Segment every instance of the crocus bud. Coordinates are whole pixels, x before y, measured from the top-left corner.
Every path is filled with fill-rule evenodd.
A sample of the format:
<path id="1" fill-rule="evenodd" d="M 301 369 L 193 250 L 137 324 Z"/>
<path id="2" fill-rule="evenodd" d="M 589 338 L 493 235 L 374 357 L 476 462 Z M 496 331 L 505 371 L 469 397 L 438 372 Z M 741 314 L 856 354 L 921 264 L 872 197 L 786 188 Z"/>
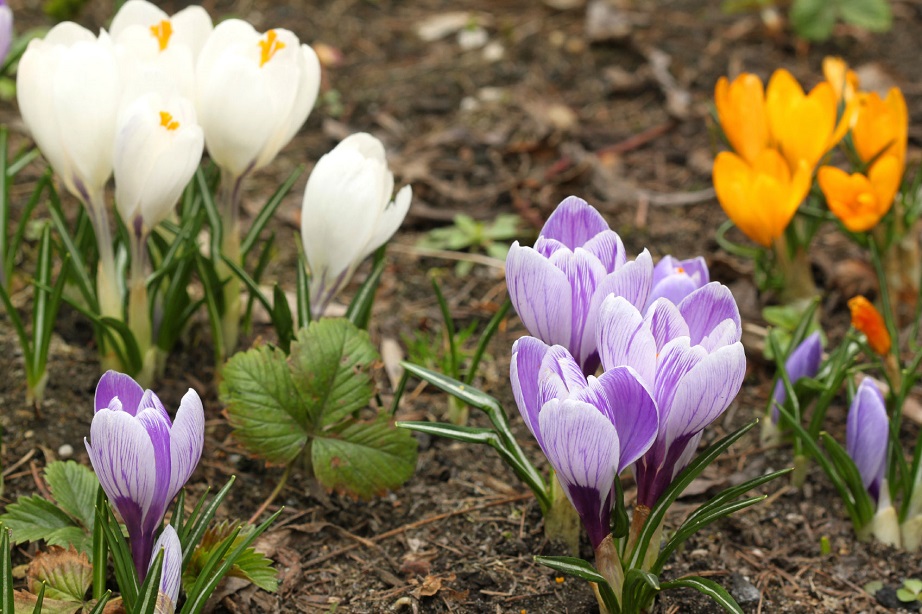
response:
<path id="1" fill-rule="evenodd" d="M 84 440 L 91 463 L 110 502 L 121 516 L 128 530 L 132 556 L 140 578 L 145 576 L 152 556 L 155 532 L 159 528 L 168 505 L 189 478 L 200 460 L 204 441 L 204 416 L 202 403 L 197 393 L 190 389 L 184 396 L 172 423 L 160 399 L 150 390 L 144 390 L 129 376 L 108 370 L 100 379 L 95 393 L 95 414 L 92 421 L 89 441 Z"/>
<path id="2" fill-rule="evenodd" d="M 599 315 L 598 347 L 604 372 L 623 366 L 631 367 L 652 394 L 659 412 L 659 428 L 653 445 L 636 463 L 634 472 L 638 488 L 637 501 L 651 510 L 672 480 L 692 459 L 704 429 L 726 410 L 740 389 L 746 369 L 745 354 L 740 340 L 741 326 L 737 305 L 728 288 L 713 281 L 690 294 L 677 305 L 664 298 L 658 299 L 643 313 L 622 297 L 610 296 L 603 302 Z"/>
<path id="3" fill-rule="evenodd" d="M 875 92 L 863 93 L 859 96 L 857 114 L 852 131 L 852 139 L 855 149 L 862 160 L 867 163 L 884 153 L 895 156 L 901 171 L 905 164 L 908 129 L 908 113 L 905 99 L 900 89 L 892 87 L 884 100 Z"/>
<path id="4" fill-rule="evenodd" d="M 130 101 L 147 91 L 159 91 L 169 93 L 178 93 L 192 100 L 195 96 L 195 65 L 198 54 L 212 30 L 212 22 L 207 12 L 200 6 L 189 6 L 170 17 L 158 7 L 145 0 L 129 0 L 119 10 L 113 19 L 110 30 L 111 37 L 116 44 L 126 90 L 124 100 Z"/>
<path id="5" fill-rule="evenodd" d="M 764 247 L 769 247 L 781 236 L 809 191 L 811 184 L 811 171 L 806 162 L 799 163 L 792 172 L 781 153 L 773 149 L 763 149 L 751 165 L 734 153 L 721 151 L 715 159 L 713 170 L 713 183 L 719 203 L 729 218 L 751 239 Z"/>
<path id="6" fill-rule="evenodd" d="M 854 98 L 859 86 L 859 79 L 857 75 L 853 70 L 849 69 L 845 61 L 841 57 L 828 56 L 823 59 L 822 66 L 823 73 L 826 80 L 832 87 L 839 101 L 849 102 Z"/>
<path id="7" fill-rule="evenodd" d="M 891 339 L 884 320 L 882 316 L 873 305 L 863 296 L 858 295 L 849 300 L 848 305 L 851 312 L 851 323 L 854 328 L 865 335 L 872 350 L 880 356 L 886 356 L 891 348 Z"/>
<path id="8" fill-rule="evenodd" d="M 819 369 L 822 358 L 822 341 L 820 333 L 817 331 L 805 338 L 800 345 L 791 352 L 785 363 L 785 370 L 792 385 L 802 378 L 811 378 L 815 376 Z M 773 423 L 778 421 L 778 405 L 784 405 L 787 399 L 784 383 L 780 378 L 775 387 L 773 393 L 772 418 Z"/>
<path id="9" fill-rule="evenodd" d="M 13 14 L 11 8 L 7 5 L 6 0 L 0 0 L 0 67 L 3 64 L 9 52 L 13 38 Z"/>
<path id="10" fill-rule="evenodd" d="M 282 29 L 272 29 L 261 35 L 248 23 L 234 18 L 219 24 L 208 38 L 199 55 L 196 70 L 196 105 L 209 154 L 216 164 L 236 178 L 268 164 L 296 133 L 308 117 L 319 91 L 320 69 L 316 54 L 309 46 L 301 44 L 292 32 Z"/>
<path id="11" fill-rule="evenodd" d="M 704 257 L 699 257 L 680 261 L 668 255 L 658 262 L 653 271 L 652 288 L 646 305 L 651 305 L 657 298 L 665 298 L 675 304 L 680 302 L 693 291 L 709 283 L 709 272 Z"/>
<path id="12" fill-rule="evenodd" d="M 855 463 L 861 476 L 864 485 L 873 499 L 879 501 L 881 494 L 881 487 L 885 477 L 888 442 L 889 438 L 889 423 L 884 398 L 876 382 L 871 378 L 865 378 L 858 387 L 849 409 L 846 426 L 846 451 Z"/>
<path id="13" fill-rule="evenodd" d="M 117 208 L 125 225 L 141 238 L 169 215 L 198 166 L 202 154 L 204 141 L 202 130 L 196 122 L 195 109 L 190 100 L 177 97 L 166 99 L 153 92 L 139 98 L 122 110 L 119 117 L 116 139 L 115 176 Z"/>
<path id="14" fill-rule="evenodd" d="M 301 229 L 305 254 L 311 275 L 310 290 L 312 311 L 319 316 L 333 297 L 344 287 L 359 264 L 392 236 L 403 220 L 410 206 L 412 191 L 410 186 L 405 186 L 393 197 L 394 178 L 387 166 L 384 148 L 379 140 L 364 132 L 347 137 L 317 162 L 307 182 L 302 206 Z"/>
<path id="15" fill-rule="evenodd" d="M 653 272 L 652 260 L 646 249 L 634 261 L 628 262 L 621 239 L 608 225 L 599 212 L 582 199 L 572 196 L 561 202 L 546 222 L 533 248 L 520 246 L 517 241 L 511 245 L 506 262 L 506 282 L 511 301 L 528 332 L 546 343 L 565 346 L 587 375 L 594 373 L 600 363 L 596 341 L 597 314 L 603 299 L 611 293 L 624 297 L 640 309 L 645 305 L 652 286 Z"/>
<path id="16" fill-rule="evenodd" d="M 17 98 L 23 119 L 42 153 L 62 180 L 67 190 L 87 204 L 94 198 L 99 198 L 112 172 L 116 122 L 121 90 L 118 68 L 109 37 L 104 31 L 98 38 L 89 31 L 71 22 L 63 22 L 51 29 L 44 39 L 31 40 L 19 64 L 17 75 Z"/>
<path id="17" fill-rule="evenodd" d="M 563 346 L 549 346 L 534 337 L 523 337 L 514 343 L 510 376 L 516 403 L 525 422 L 553 467 L 566 495 L 577 511 L 589 535 L 593 548 L 597 549 L 608 534 L 613 501 L 614 481 L 621 471 L 636 461 L 649 449 L 656 435 L 658 419 L 657 407 L 638 373 L 628 366 L 606 370 L 599 378 L 585 377 L 575 360 Z"/>
<path id="18" fill-rule="evenodd" d="M 180 540 L 174 528 L 170 525 L 166 525 L 154 545 L 148 570 L 161 549 L 164 553 L 157 603 L 155 609 L 155 614 L 174 614 L 178 598 L 181 581 L 182 563 L 182 552 Z"/>

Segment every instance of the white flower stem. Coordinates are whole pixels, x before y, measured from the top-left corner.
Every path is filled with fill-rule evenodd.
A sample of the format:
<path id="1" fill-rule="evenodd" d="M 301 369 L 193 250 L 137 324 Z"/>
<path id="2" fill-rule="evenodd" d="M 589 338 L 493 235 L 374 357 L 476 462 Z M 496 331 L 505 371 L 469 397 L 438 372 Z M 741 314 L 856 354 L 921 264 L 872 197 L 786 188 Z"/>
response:
<path id="1" fill-rule="evenodd" d="M 131 253 L 131 265 L 129 283 L 128 314 L 128 325 L 138 346 L 143 362 L 141 372 L 134 377 L 143 388 L 151 385 L 153 379 L 154 365 L 153 360 L 155 356 L 151 353 L 152 339 L 152 328 L 146 283 L 148 264 L 146 245 L 148 236 L 147 232 L 143 231 L 137 235 L 132 229 L 130 233 Z"/>
<path id="2" fill-rule="evenodd" d="M 113 248 L 113 238 L 110 230 L 103 190 L 89 194 L 88 200 L 84 203 L 96 236 L 98 253 L 98 265 L 96 283 L 97 302 L 99 307 L 99 315 L 124 321 L 122 286 L 119 282 Z M 125 370 L 125 365 L 121 364 L 114 349 L 108 347 L 110 343 L 119 343 L 103 336 L 99 341 L 101 355 L 100 359 L 104 369 Z"/>
<path id="3" fill-rule="evenodd" d="M 240 248 L 240 223 L 239 218 L 240 192 L 243 176 L 236 176 L 222 170 L 219 192 L 219 206 L 222 218 L 222 230 L 221 255 L 242 266 Z M 231 271 L 222 258 L 216 256 L 216 270 L 219 280 L 223 281 L 224 312 L 222 316 L 222 333 L 225 358 L 234 350 L 238 342 L 240 317 L 240 292 L 241 286 L 239 278 Z"/>

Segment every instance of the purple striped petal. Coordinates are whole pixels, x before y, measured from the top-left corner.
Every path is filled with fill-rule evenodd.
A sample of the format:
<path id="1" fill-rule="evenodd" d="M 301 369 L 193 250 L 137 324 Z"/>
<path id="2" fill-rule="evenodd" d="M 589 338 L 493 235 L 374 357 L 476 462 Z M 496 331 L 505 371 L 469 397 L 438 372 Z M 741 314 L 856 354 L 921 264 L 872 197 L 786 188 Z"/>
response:
<path id="1" fill-rule="evenodd" d="M 889 422 L 884 398 L 876 382 L 871 378 L 865 378 L 861 383 L 851 403 L 846 423 L 846 451 L 856 464 L 864 485 L 873 499 L 877 500 L 880 494 L 880 490 L 885 474 L 889 432 Z"/>
<path id="2" fill-rule="evenodd" d="M 614 425 L 592 405 L 574 400 L 559 401 L 555 399 L 548 402 L 539 414 L 540 429 L 544 436 L 543 451 L 554 468 L 569 499 L 576 509 L 589 535 L 594 549 L 608 534 L 614 481 L 617 476 L 620 452 L 619 437 Z"/>
<path id="3" fill-rule="evenodd" d="M 561 346 L 551 346 L 543 358 L 538 377 L 538 408 L 551 399 L 565 399 L 587 386 L 587 381 L 576 361 L 568 351 Z"/>
<path id="4" fill-rule="evenodd" d="M 181 580 L 182 562 L 182 553 L 180 540 L 175 530 L 171 525 L 166 525 L 154 545 L 148 572 L 161 548 L 164 552 L 159 591 L 169 598 L 174 610 L 178 600 Z"/>
<path id="5" fill-rule="evenodd" d="M 744 350 L 741 342 L 721 348 L 707 356 L 688 371 L 675 388 L 672 400 L 662 424 L 660 436 L 667 448 L 676 440 L 698 433 L 713 422 L 718 416 L 724 412 L 739 392 L 745 373 L 746 366 Z"/>
<path id="6" fill-rule="evenodd" d="M 545 295 L 544 300 L 567 302 L 568 297 L 571 305 L 570 316 L 570 334 L 568 343 L 558 343 L 565 346 L 582 365 L 591 354 L 596 351 L 594 336 L 586 336 L 585 330 L 590 314 L 590 305 L 598 285 L 607 273 L 599 260 L 582 248 L 577 248 L 575 252 L 559 251 L 551 256 L 550 262 L 564 273 L 569 283 L 569 295 Z"/>
<path id="7" fill-rule="evenodd" d="M 661 352 L 665 345 L 677 337 L 689 337 L 688 326 L 675 304 L 668 300 L 664 299 L 655 301 L 650 305 L 644 317 L 645 322 L 654 337 L 657 353 Z"/>
<path id="8" fill-rule="evenodd" d="M 598 211 L 582 199 L 575 196 L 570 196 L 561 201 L 549 218 L 541 231 L 541 235 L 559 241 L 572 250 L 587 243 L 591 239 L 600 233 L 610 230 L 608 224 Z"/>
<path id="9" fill-rule="evenodd" d="M 726 287 L 716 282 L 712 282 L 695 291 L 683 300 L 679 305 L 679 310 L 689 326 L 691 341 L 691 345 L 698 345 L 706 337 L 711 334 L 718 325 L 725 320 L 731 320 L 735 325 L 738 340 L 741 333 L 740 318 L 738 308 L 730 290 Z"/>
<path id="10" fill-rule="evenodd" d="M 199 395 L 193 390 L 189 389 L 182 399 L 170 432 L 171 444 L 170 450 L 171 458 L 171 470 L 167 500 L 171 500 L 179 491 L 188 480 L 198 464 L 202 453 L 204 442 L 204 409 Z"/>
<path id="11" fill-rule="evenodd" d="M 623 297 L 610 295 L 603 303 L 599 313 L 600 326 L 598 336 L 598 345 L 601 361 L 606 371 L 620 366 L 629 365 L 639 374 L 643 381 L 650 384 L 654 383 L 657 350 L 654 336 L 636 307 Z"/>
<path id="12" fill-rule="evenodd" d="M 519 246 L 517 242 L 510 247 L 506 262 L 506 280 L 510 299 L 524 325 L 530 334 L 550 344 L 558 344 L 570 347 L 572 313 L 571 288 L 566 275 L 533 249 Z"/>
<path id="13" fill-rule="evenodd" d="M 655 402 L 637 372 L 628 366 L 607 370 L 597 379 L 590 376 L 588 386 L 576 394 L 573 398 L 593 405 L 612 422 L 618 435 L 620 443 L 619 473 L 633 463 L 647 451 L 655 440 L 659 423 L 658 414 Z"/>
<path id="14" fill-rule="evenodd" d="M 626 263 L 626 254 L 623 243 L 618 234 L 611 230 L 607 230 L 600 233 L 588 241 L 583 247 L 587 251 L 593 254 L 602 264 L 608 273 L 614 272 Z"/>
<path id="15" fill-rule="evenodd" d="M 539 444 L 543 446 L 543 441 L 539 428 L 538 417 L 541 407 L 539 403 L 539 376 L 544 357 L 550 348 L 543 342 L 537 338 L 525 336 L 513 343 L 510 371 L 510 379 L 516 404 L 525 423 Z"/>
<path id="16" fill-rule="evenodd" d="M 665 256 L 656 266 L 653 273 L 652 288 L 648 301 L 648 305 L 653 303 L 657 298 L 665 298 L 675 304 L 680 302 L 693 291 L 703 286 L 709 282 L 709 274 L 705 260 L 701 257 L 682 261 L 678 261 L 670 256 Z"/>
<path id="17" fill-rule="evenodd" d="M 98 411 L 109 407 L 112 400 L 117 397 L 121 403 L 122 409 L 131 415 L 135 415 L 145 392 L 136 381 L 127 375 L 109 369 L 100 379 L 95 390 L 94 410 Z"/>
<path id="18" fill-rule="evenodd" d="M 659 439 L 662 440 L 662 428 L 668 419 L 678 387 L 687 374 L 707 356 L 707 352 L 699 346 L 691 346 L 687 337 L 679 337 L 666 344 L 660 352 L 657 358 L 655 382 L 653 392 L 660 414 L 661 435 Z"/>

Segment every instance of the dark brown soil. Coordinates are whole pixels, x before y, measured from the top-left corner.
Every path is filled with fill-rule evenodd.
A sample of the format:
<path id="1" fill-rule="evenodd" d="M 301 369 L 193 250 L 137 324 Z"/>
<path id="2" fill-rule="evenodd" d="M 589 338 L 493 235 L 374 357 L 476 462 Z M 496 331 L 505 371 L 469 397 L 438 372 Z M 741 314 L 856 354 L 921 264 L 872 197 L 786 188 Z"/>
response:
<path id="1" fill-rule="evenodd" d="M 633 254 L 646 247 L 655 255 L 706 256 L 714 278 L 732 286 L 747 324 L 761 325 L 760 308 L 772 297 L 759 296 L 751 281 L 751 264 L 719 251 L 713 237 L 724 216 L 710 192 L 710 163 L 716 146 L 709 117 L 713 86 L 719 76 L 747 69 L 766 77 L 777 67 L 787 67 L 806 85 L 819 81 L 821 58 L 831 53 L 904 90 L 910 113 L 910 158 L 917 159 L 922 137 L 922 91 L 918 55 L 922 8 L 918 0 L 894 0 L 895 28 L 879 37 L 842 27 L 828 43 L 811 47 L 795 42 L 788 32 L 770 33 L 755 15 L 726 16 L 713 1 L 610 2 L 629 27 L 616 39 L 592 42 L 587 37 L 587 7 L 556 10 L 538 1 L 334 0 L 286 3 L 248 0 L 204 2 L 212 14 L 243 16 L 261 29 L 280 25 L 342 57 L 324 70 L 323 95 L 303 130 L 276 163 L 250 181 L 245 206 L 253 214 L 280 179 L 298 164 L 310 165 L 346 134 L 364 129 L 384 140 L 399 183 L 413 183 L 414 203 L 403 230 L 394 238 L 371 329 L 377 344 L 421 332 L 438 344 L 441 319 L 428 280 L 437 273 L 460 323 L 488 319 L 506 297 L 501 268 L 478 264 L 463 279 L 454 275 L 454 261 L 417 250 L 418 234 L 464 212 L 485 221 L 502 212 L 518 212 L 535 231 L 563 196 L 579 194 L 601 209 Z M 214 605 L 225 612 L 596 612 L 597 606 L 588 585 L 537 566 L 532 555 L 564 553 L 545 540 L 537 502 L 491 451 L 421 436 L 418 472 L 403 488 L 378 500 L 362 502 L 317 493 L 303 476 L 294 475 L 271 510 L 286 506 L 280 520 L 262 541 L 281 571 L 281 590 L 275 595 L 231 584 Z M 841 503 L 820 470 L 814 469 L 802 491 L 779 482 L 766 486 L 767 501 L 694 536 L 664 572 L 668 579 L 691 573 L 712 577 L 742 598 L 754 585 L 759 592 L 743 606 L 748 612 L 887 612 L 861 586 L 875 579 L 892 586 L 922 574 L 922 556 L 856 540 Z M 4 315 L 0 327 L 0 410 L 6 490 L 0 506 L 36 489 L 37 472 L 67 444 L 87 463 L 82 438 L 89 432 L 92 392 L 100 374 L 90 329 L 81 316 L 64 309 L 52 347 L 48 393 L 39 418 L 24 402 L 25 379 L 16 339 Z M 244 454 L 231 435 L 217 398 L 207 325 L 198 321 L 173 356 L 157 392 L 173 408 L 189 386 L 203 394 L 208 420 L 204 460 L 189 486 L 196 495 L 236 474 L 237 484 L 222 515 L 246 520 L 269 494 L 282 472 Z M 790 448 L 762 450 L 755 435 L 740 442 L 672 509 L 667 530 L 717 488 L 791 464 Z M 825 293 L 823 308 L 827 333 L 834 342 L 848 325 L 843 303 L 861 283 L 837 264 L 862 261 L 860 254 L 835 233 L 825 233 L 814 246 L 813 262 Z M 763 413 L 773 373 L 756 348 L 750 348 L 750 370 L 738 400 L 705 437 L 711 440 Z M 416 34 L 421 23 L 453 11 L 469 11 L 503 53 L 488 61 L 483 49 L 461 50 L 455 33 L 427 43 Z M 508 347 L 524 330 L 513 315 L 493 343 L 478 383 L 516 414 L 508 384 Z M 273 222 L 280 248 L 267 276 L 292 283 L 303 176 Z M 404 398 L 398 419 L 442 417 L 447 399 L 429 390 L 415 390 Z M 663 595 L 655 613 L 717 612 L 718 608 L 690 591 Z M 43 23 L 35 0 L 12 1 L 19 28 Z M 81 21 L 92 28 L 106 23 L 109 7 L 91 4 Z M 516 434 L 537 463 L 541 453 L 516 415 Z M 24 141 L 15 105 L 5 105 L 0 115 Z M 842 435 L 843 405 L 831 408 L 829 430 Z M 382 365 L 377 375 L 385 403 L 392 391 Z M 12 191 L 18 207 L 32 188 L 25 180 Z M 245 342 L 273 334 L 259 326 Z M 43 170 L 37 162 L 25 177 L 37 177 Z M 27 288 L 16 296 L 21 305 L 30 301 Z M 830 555 L 819 550 L 824 536 L 831 544 Z M 182 3 L 164 2 L 170 12 Z"/>

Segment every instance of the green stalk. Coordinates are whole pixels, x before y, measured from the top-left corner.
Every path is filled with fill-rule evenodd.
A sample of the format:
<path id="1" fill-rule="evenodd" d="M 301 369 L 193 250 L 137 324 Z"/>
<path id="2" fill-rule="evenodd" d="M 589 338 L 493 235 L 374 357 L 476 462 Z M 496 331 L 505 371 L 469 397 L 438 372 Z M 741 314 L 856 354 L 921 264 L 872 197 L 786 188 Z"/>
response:
<path id="1" fill-rule="evenodd" d="M 572 556 L 579 556 L 579 542 L 581 522 L 576 510 L 567 497 L 554 471 L 552 469 L 549 481 L 549 489 L 551 497 L 551 504 L 545 515 L 545 535 L 548 539 L 563 542 Z"/>
<path id="2" fill-rule="evenodd" d="M 243 265 L 241 254 L 241 233 L 239 216 L 242 176 L 235 176 L 222 169 L 219 193 L 219 206 L 221 214 L 221 255 L 239 265 Z M 222 259 L 215 257 L 215 265 L 219 280 L 223 283 L 223 309 L 221 327 L 225 356 L 236 348 L 239 338 L 239 328 L 241 315 L 240 304 L 241 282 Z"/>
<path id="3" fill-rule="evenodd" d="M 104 198 L 104 193 L 100 191 L 89 195 L 88 201 L 84 203 L 96 237 L 99 261 L 97 270 L 96 291 L 100 316 L 124 321 L 122 293 L 117 271 L 113 248 L 113 238 L 110 228 Z M 105 336 L 99 342 L 102 368 L 124 371 L 125 367 L 118 358 L 115 350 L 106 348 Z M 113 336 L 112 343 L 118 343 Z"/>

